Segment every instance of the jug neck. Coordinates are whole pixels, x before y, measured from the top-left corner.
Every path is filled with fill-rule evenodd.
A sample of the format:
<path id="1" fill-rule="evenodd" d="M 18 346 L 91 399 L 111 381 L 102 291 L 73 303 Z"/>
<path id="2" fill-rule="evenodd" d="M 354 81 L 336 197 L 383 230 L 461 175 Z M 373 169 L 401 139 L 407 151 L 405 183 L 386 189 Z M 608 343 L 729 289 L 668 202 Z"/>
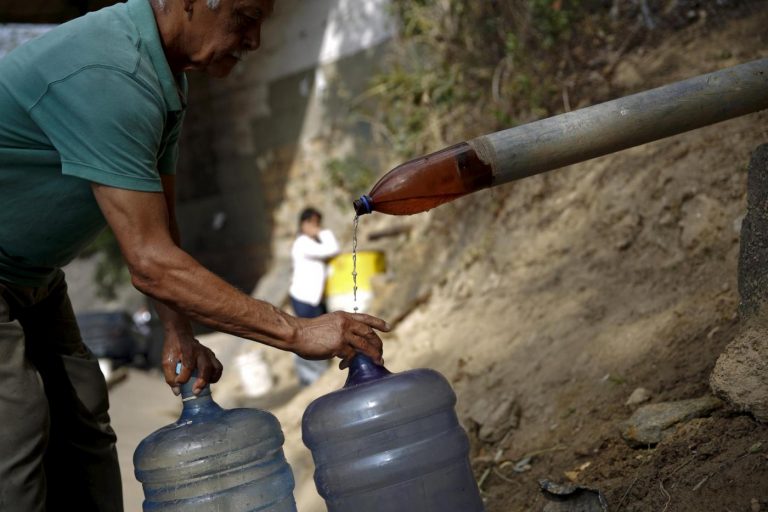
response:
<path id="1" fill-rule="evenodd" d="M 208 389 L 208 394 L 204 395 L 205 389 L 200 395 L 188 397 L 183 399 L 183 409 L 179 421 L 186 421 L 194 418 L 207 416 L 216 414 L 223 410 L 213 399 Z"/>
<path id="2" fill-rule="evenodd" d="M 350 361 L 348 377 L 344 386 L 345 388 L 372 381 L 385 377 L 392 374 L 385 367 L 377 365 L 367 356 L 363 354 L 358 354 Z"/>
<path id="3" fill-rule="evenodd" d="M 183 408 L 180 421 L 189 419 L 196 416 L 217 413 L 223 409 L 213 400 L 211 393 L 210 385 L 206 385 L 197 396 L 193 392 L 194 384 L 197 378 L 197 371 L 195 370 L 189 380 L 185 383 L 181 384 L 181 393 Z"/>

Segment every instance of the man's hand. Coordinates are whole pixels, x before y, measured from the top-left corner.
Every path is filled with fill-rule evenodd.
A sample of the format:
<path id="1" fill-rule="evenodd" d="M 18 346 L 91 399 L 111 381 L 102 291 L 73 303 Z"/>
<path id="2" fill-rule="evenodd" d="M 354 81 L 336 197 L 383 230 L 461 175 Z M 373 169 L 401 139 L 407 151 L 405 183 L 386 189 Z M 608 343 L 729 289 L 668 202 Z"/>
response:
<path id="1" fill-rule="evenodd" d="M 339 365 L 341 369 L 346 368 L 353 357 L 359 352 L 365 354 L 378 364 L 383 365 L 382 352 L 382 342 L 374 329 L 385 332 L 389 332 L 390 328 L 385 321 L 366 314 L 336 312 L 309 319 L 297 318 L 299 327 L 296 334 L 296 339 L 291 349 L 296 354 L 306 359 L 327 359 L 331 357 L 338 357 L 342 359 Z"/>
<path id="2" fill-rule="evenodd" d="M 189 333 L 175 333 L 166 331 L 166 337 L 163 348 L 163 371 L 166 382 L 177 396 L 180 392 L 180 385 L 188 381 L 196 368 L 198 372 L 198 376 L 194 384 L 193 392 L 196 396 L 207 384 L 217 382 L 222 374 L 223 366 L 211 350 L 203 345 Z M 176 376 L 176 365 L 181 360 L 182 366 L 180 374 Z"/>

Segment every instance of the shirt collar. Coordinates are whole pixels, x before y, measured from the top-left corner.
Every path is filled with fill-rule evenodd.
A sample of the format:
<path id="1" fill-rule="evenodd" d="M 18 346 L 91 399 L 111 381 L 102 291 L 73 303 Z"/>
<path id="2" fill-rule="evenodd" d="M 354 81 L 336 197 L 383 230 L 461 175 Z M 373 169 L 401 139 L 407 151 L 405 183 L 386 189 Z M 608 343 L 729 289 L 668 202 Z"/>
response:
<path id="1" fill-rule="evenodd" d="M 165 101 L 169 111 L 181 111 L 186 105 L 187 80 L 184 73 L 180 73 L 177 80 L 172 73 L 163 49 L 153 10 L 150 4 L 150 0 L 127 0 L 127 6 L 128 12 L 138 30 L 142 43 L 146 45 L 152 63 L 161 84 Z"/>

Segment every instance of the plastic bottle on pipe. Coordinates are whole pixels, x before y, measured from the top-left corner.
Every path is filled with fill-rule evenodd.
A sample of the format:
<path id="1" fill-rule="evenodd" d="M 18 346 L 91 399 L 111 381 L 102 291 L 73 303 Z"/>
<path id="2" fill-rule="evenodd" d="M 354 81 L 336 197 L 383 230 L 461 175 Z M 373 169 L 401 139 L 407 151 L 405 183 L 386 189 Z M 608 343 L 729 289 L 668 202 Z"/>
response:
<path id="1" fill-rule="evenodd" d="M 456 397 L 446 379 L 440 373 L 427 369 L 418 369 L 394 374 L 374 364 L 368 357 L 359 354 L 350 362 L 349 375 L 344 388 L 319 398 L 308 406 L 302 420 L 303 441 L 311 451 L 315 465 L 315 482 L 319 493 L 325 500 L 329 512 L 482 512 L 484 508 L 468 458 L 469 441 L 457 418 L 454 408 Z"/>
<path id="2" fill-rule="evenodd" d="M 215 511 L 238 512 L 297 512 L 293 495 L 294 477 L 282 451 L 284 439 L 278 420 L 269 412 L 249 408 L 223 409 L 213 401 L 208 385 L 196 397 L 192 391 L 196 374 L 181 387 L 183 410 L 177 421 L 158 430 L 143 440 L 134 453 L 135 476 L 143 485 L 145 497 L 142 508 L 146 512 L 208 512 Z"/>
<path id="3" fill-rule="evenodd" d="M 468 194 L 491 186 L 493 179 L 491 166 L 483 162 L 472 147 L 466 141 L 434 153 L 409 161 L 393 169 L 380 179 L 368 194 L 354 201 L 354 207 L 358 216 L 375 211 L 393 215 L 409 215 L 425 211 Z"/>

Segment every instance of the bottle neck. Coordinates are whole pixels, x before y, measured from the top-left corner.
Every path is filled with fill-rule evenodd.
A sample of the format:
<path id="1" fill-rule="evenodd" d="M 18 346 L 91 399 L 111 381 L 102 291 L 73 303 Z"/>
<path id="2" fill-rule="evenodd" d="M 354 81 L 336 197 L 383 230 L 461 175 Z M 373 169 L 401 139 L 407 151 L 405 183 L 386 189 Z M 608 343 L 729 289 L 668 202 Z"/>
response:
<path id="1" fill-rule="evenodd" d="M 407 161 L 388 172 L 375 184 L 368 194 L 357 199 L 353 204 L 357 217 L 374 211 L 384 214 L 407 215 L 423 212 L 494 184 L 494 171 L 492 166 L 480 158 L 475 150 L 465 141 L 433 153 Z"/>
<path id="2" fill-rule="evenodd" d="M 197 371 L 194 371 L 192 375 L 188 381 L 181 385 L 181 393 L 183 408 L 179 421 L 185 421 L 197 416 L 213 414 L 223 410 L 213 399 L 211 394 L 210 385 L 205 386 L 197 396 L 193 392 L 194 384 L 197 378 Z"/>
<path id="3" fill-rule="evenodd" d="M 359 216 L 362 215 L 372 213 L 373 209 L 373 202 L 371 198 L 367 195 L 363 195 L 358 199 L 353 202 L 353 206 L 357 215 Z"/>
<path id="4" fill-rule="evenodd" d="M 183 401 L 183 408 L 178 422 L 185 422 L 193 419 L 217 414 L 223 410 L 213 399 L 209 392 L 207 395 L 201 396 L 185 398 Z"/>
<path id="5" fill-rule="evenodd" d="M 385 377 L 392 374 L 385 367 L 377 365 L 367 356 L 363 354 L 357 354 L 350 362 L 348 377 L 344 386 L 346 388 L 372 381 Z"/>

